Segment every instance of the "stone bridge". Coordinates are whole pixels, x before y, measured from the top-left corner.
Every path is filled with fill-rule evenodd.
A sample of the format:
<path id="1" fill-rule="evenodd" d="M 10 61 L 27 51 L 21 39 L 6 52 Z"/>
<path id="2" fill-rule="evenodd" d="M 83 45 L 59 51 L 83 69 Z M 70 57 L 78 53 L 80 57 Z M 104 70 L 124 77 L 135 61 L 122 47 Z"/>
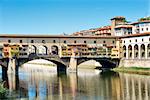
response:
<path id="1" fill-rule="evenodd" d="M 119 61 L 121 60 L 117 59 L 113 59 L 105 57 L 78 57 L 74 56 L 70 57 L 60 57 L 57 55 L 43 55 L 31 54 L 27 57 L 29 58 L 4 58 L 0 60 L 0 65 L 1 63 L 3 71 L 5 70 L 4 74 L 5 73 L 7 73 L 7 69 L 10 73 L 12 72 L 16 72 L 14 73 L 18 74 L 19 65 L 20 66 L 28 62 L 29 61 L 31 61 L 37 59 L 44 59 L 52 62 L 57 65 L 57 72 L 65 72 L 65 74 L 67 70 L 71 72 L 77 72 L 77 68 L 79 68 L 76 66 L 80 65 L 80 64 L 90 60 L 94 60 L 98 62 L 102 65 L 102 68 L 108 68 L 110 69 L 115 67 L 119 65 Z"/>

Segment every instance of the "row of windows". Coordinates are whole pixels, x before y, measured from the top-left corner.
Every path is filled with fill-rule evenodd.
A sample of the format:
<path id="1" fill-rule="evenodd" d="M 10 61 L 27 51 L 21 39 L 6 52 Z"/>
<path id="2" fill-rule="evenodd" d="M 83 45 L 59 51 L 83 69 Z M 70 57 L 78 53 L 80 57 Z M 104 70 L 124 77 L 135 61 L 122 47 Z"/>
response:
<path id="1" fill-rule="evenodd" d="M 146 32 L 147 31 L 150 29 L 146 28 Z M 143 31 L 144 31 L 144 28 L 140 29 Z"/>
<path id="2" fill-rule="evenodd" d="M 142 39 L 142 43 L 144 41 L 143 37 Z M 137 39 L 135 39 L 135 42 L 137 42 Z M 131 42 L 131 40 L 128 41 Z M 150 42 L 150 37 L 149 40 Z M 124 42 L 125 44 L 125 39 Z"/>
<path id="3" fill-rule="evenodd" d="M 42 40 L 42 43 L 46 43 L 45 40 Z M 11 43 L 11 40 L 8 40 L 8 43 Z M 31 43 L 34 43 L 34 40 L 31 40 Z M 53 40 L 53 43 L 56 43 L 56 40 Z M 21 40 L 18 42 L 23 43 L 23 41 Z M 64 43 L 67 43 L 66 39 L 65 41 L 64 39 Z M 74 39 L 74 43 L 77 43 L 76 39 L 75 41 Z M 115 42 L 116 41 L 112 41 L 113 45 Z M 106 43 L 105 39 L 103 42 L 104 43 Z M 87 43 L 87 41 L 84 41 L 84 43 Z M 97 41 L 94 41 L 94 43 L 97 43 Z"/>

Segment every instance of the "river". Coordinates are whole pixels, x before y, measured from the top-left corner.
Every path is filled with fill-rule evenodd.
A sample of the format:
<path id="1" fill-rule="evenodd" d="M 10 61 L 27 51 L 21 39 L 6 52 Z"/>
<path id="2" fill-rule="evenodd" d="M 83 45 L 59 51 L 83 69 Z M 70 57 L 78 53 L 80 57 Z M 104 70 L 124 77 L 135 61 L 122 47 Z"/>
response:
<path id="1" fill-rule="evenodd" d="M 110 71 L 104 72 L 99 72 L 98 70 L 84 69 L 78 71 L 78 74 L 73 73 L 61 74 L 58 75 L 54 70 L 56 69 L 52 68 L 48 68 L 44 66 L 40 65 L 40 68 L 40 70 L 38 66 L 36 70 L 35 67 L 30 66 L 31 68 L 32 69 L 29 68 L 25 70 L 20 70 L 19 75 L 18 77 L 14 77 L 13 75 L 9 74 L 8 76 L 8 80 L 6 80 L 5 85 L 9 90 L 9 94 L 8 95 L 10 99 L 18 100 L 22 99 L 23 100 L 150 100 L 150 76 L 133 74 L 118 73 Z M 44 68 L 44 70 L 41 69 L 42 68 Z"/>

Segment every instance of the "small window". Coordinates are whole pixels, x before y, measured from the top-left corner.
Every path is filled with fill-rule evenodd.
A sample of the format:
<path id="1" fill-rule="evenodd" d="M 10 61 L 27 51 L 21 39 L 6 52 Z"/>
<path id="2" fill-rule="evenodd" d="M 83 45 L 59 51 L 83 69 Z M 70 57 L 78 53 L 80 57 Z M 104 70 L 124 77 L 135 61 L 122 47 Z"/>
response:
<path id="1" fill-rule="evenodd" d="M 148 31 L 148 28 L 146 28 L 146 31 Z"/>
<path id="2" fill-rule="evenodd" d="M 113 45 L 115 42 L 116 41 L 112 41 Z"/>
<path id="3" fill-rule="evenodd" d="M 56 43 L 55 39 L 54 41 L 53 39 L 53 43 Z"/>
<path id="4" fill-rule="evenodd" d="M 130 41 L 131 43 L 131 40 Z"/>
<path id="5" fill-rule="evenodd" d="M 11 40 L 8 40 L 8 43 L 11 43 Z"/>
<path id="6" fill-rule="evenodd" d="M 66 40 L 64 40 L 64 43 L 66 43 Z"/>
<path id="7" fill-rule="evenodd" d="M 143 27 L 142 30 L 143 32 Z"/>
<path id="8" fill-rule="evenodd" d="M 31 40 L 31 43 L 34 43 L 34 40 Z"/>
<path id="9" fill-rule="evenodd" d="M 137 42 L 137 39 L 134 41 Z"/>
<path id="10" fill-rule="evenodd" d="M 125 44 L 125 41 L 124 42 Z"/>
<path id="11" fill-rule="evenodd" d="M 76 43 L 76 40 L 73 42 Z"/>
<path id="12" fill-rule="evenodd" d="M 144 41 L 144 39 L 141 40 Z"/>
<path id="13" fill-rule="evenodd" d="M 105 44 L 103 44 L 103 46 L 108 46 Z"/>
<path id="14" fill-rule="evenodd" d="M 93 42 L 96 44 L 96 41 Z"/>
<path id="15" fill-rule="evenodd" d="M 20 43 L 22 43 L 22 40 L 20 40 Z"/>
<path id="16" fill-rule="evenodd" d="M 106 41 L 103 41 L 103 43 L 106 43 Z"/>
<path id="17" fill-rule="evenodd" d="M 46 43 L 45 40 L 42 40 L 42 43 Z"/>
<path id="18" fill-rule="evenodd" d="M 86 43 L 86 41 L 83 42 Z"/>

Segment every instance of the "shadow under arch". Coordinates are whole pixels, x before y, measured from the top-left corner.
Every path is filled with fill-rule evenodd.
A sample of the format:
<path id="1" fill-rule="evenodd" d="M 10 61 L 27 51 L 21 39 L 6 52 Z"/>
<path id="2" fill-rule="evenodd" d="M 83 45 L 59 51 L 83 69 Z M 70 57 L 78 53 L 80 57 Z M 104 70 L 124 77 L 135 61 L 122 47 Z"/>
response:
<path id="1" fill-rule="evenodd" d="M 105 68 L 111 69 L 117 67 L 119 65 L 120 59 L 116 59 L 104 58 L 98 58 L 94 59 L 94 60 L 98 62 L 103 66 L 101 67 L 102 69 Z M 87 58 L 81 58 L 83 59 L 78 59 L 77 64 L 77 66 L 80 65 L 80 64 L 85 62 L 89 60 L 93 60 L 93 59 Z"/>
<path id="2" fill-rule="evenodd" d="M 57 65 L 57 73 L 66 73 L 66 70 L 68 66 L 62 61 L 60 59 L 54 58 L 48 58 L 40 57 L 35 54 L 30 54 L 28 58 L 29 59 L 24 60 L 26 59 L 19 60 L 18 65 L 19 66 L 20 66 L 30 61 L 38 59 L 41 59 L 49 61 Z"/>
<path id="3" fill-rule="evenodd" d="M 79 63 L 78 64 L 77 66 L 78 68 L 90 68 L 90 69 L 96 69 L 102 67 L 101 64 L 98 62 L 100 64 L 100 66 L 98 66 L 94 64 L 96 63 L 97 61 L 93 59 L 90 59 L 85 61 L 83 61 Z M 88 63 L 92 62 L 91 66 L 90 64 L 88 64 Z M 86 64 L 87 63 L 87 64 Z M 85 65 L 84 65 L 85 64 Z"/>

